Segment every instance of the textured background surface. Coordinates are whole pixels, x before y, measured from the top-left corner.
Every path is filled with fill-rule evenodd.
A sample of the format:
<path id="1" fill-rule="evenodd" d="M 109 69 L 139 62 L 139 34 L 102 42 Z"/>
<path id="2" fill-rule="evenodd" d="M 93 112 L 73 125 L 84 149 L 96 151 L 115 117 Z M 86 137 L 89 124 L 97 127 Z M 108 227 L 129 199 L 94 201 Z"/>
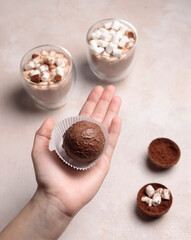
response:
<path id="1" fill-rule="evenodd" d="M 138 31 L 139 35 L 136 63 L 132 72 L 126 80 L 117 85 L 117 94 L 122 97 L 123 103 L 120 114 L 123 120 L 122 132 L 115 152 L 113 157 L 110 171 L 101 189 L 93 200 L 85 207 L 78 214 L 60 239 L 75 240 L 122 240 L 131 239 L 140 240 L 153 239 L 158 240 L 175 239 L 191 239 L 191 213 L 190 209 L 191 197 L 191 147 L 191 99 L 190 95 L 191 83 L 191 44 L 191 2 L 187 0 L 145 0 L 141 1 L 137 0 L 106 0 L 48 1 L 42 0 L 36 1 L 8 0 L 1 1 L 0 42 L 0 57 L 1 74 L 0 97 L 0 148 L 1 154 L 0 165 L 0 230 L 18 213 L 31 197 L 36 187 L 34 173 L 30 155 L 35 131 L 48 115 L 58 121 L 66 116 L 76 115 L 81 107 L 91 89 L 99 83 L 90 71 L 86 62 L 86 43 L 85 39 L 87 30 L 95 22 L 106 17 L 118 17 L 126 20 L 134 24 Z M 46 43 L 50 43 L 62 45 L 72 53 L 77 69 L 77 83 L 71 99 L 66 106 L 59 110 L 46 112 L 37 109 L 23 90 L 19 73 L 19 64 L 24 53 L 33 47 Z M 161 218 L 151 221 L 136 212 L 136 194 L 140 187 L 149 182 L 159 182 L 170 188 L 174 197 L 174 201 L 170 212 Z M 182 155 L 178 165 L 169 170 L 161 171 L 154 169 L 147 161 L 147 147 L 151 140 L 163 136 L 173 139 L 180 147 Z"/>

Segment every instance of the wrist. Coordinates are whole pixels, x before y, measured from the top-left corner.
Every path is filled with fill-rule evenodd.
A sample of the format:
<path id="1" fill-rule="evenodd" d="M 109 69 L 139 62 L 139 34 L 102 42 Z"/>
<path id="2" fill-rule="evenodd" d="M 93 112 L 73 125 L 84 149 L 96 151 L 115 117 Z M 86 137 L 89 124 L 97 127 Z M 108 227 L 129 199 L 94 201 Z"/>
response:
<path id="1" fill-rule="evenodd" d="M 34 195 L 30 201 L 31 208 L 38 213 L 40 225 L 39 228 L 39 236 L 40 234 L 42 239 L 48 239 L 52 240 L 53 239 L 57 239 L 64 231 L 67 227 L 68 225 L 71 221 L 73 217 L 67 214 L 60 200 L 53 196 L 48 193 L 42 189 L 38 187 Z"/>

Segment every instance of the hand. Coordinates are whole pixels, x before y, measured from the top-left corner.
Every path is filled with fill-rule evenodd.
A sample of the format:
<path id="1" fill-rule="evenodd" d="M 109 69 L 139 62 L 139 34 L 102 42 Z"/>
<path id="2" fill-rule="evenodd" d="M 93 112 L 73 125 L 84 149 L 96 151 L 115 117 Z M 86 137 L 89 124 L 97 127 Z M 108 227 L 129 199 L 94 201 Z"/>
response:
<path id="1" fill-rule="evenodd" d="M 61 161 L 55 152 L 50 152 L 48 147 L 51 134 L 55 124 L 52 119 L 47 119 L 36 133 L 32 153 L 32 157 L 34 165 L 36 177 L 38 185 L 38 190 L 44 192 L 48 196 L 50 196 L 56 199 L 61 207 L 63 212 L 69 216 L 73 216 L 86 204 L 92 199 L 100 187 L 109 169 L 111 158 L 120 133 L 121 123 L 121 119 L 117 116 L 121 105 L 121 99 L 113 94 L 115 94 L 115 86 L 107 86 L 104 91 L 103 87 L 97 86 L 92 90 L 80 112 L 79 115 L 83 116 L 87 116 L 95 119 L 102 123 L 108 130 L 109 134 L 109 142 L 107 150 L 95 166 L 88 170 L 82 171 L 78 171 L 68 166 Z"/>

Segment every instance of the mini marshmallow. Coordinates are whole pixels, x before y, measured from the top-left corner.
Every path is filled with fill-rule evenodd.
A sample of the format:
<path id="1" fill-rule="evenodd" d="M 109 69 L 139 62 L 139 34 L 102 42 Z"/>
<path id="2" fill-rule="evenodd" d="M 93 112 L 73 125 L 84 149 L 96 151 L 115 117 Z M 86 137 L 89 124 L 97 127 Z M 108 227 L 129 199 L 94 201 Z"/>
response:
<path id="1" fill-rule="evenodd" d="M 49 77 L 50 77 L 50 73 L 48 72 L 43 72 L 42 77 L 41 75 L 41 80 L 44 82 L 48 81 Z"/>
<path id="2" fill-rule="evenodd" d="M 123 36 L 119 42 L 118 44 L 121 48 L 125 47 L 126 43 L 130 42 L 129 41 L 129 38 L 127 36 Z"/>
<path id="3" fill-rule="evenodd" d="M 104 50 L 104 48 L 100 47 L 95 48 L 93 49 L 96 54 L 101 54 Z"/>
<path id="4" fill-rule="evenodd" d="M 100 36 L 101 39 L 106 41 L 110 41 L 112 37 L 109 33 L 109 32 L 106 33 L 102 32 Z"/>
<path id="5" fill-rule="evenodd" d="M 55 58 L 54 57 L 46 56 L 44 60 L 47 64 L 52 65 L 55 63 Z"/>
<path id="6" fill-rule="evenodd" d="M 112 25 L 112 29 L 116 30 L 120 30 L 119 29 L 121 25 L 122 24 L 118 21 L 114 21 Z"/>
<path id="7" fill-rule="evenodd" d="M 147 195 L 150 197 L 152 197 L 154 195 L 155 191 L 155 189 L 150 185 L 148 185 L 145 190 Z"/>
<path id="8" fill-rule="evenodd" d="M 97 46 L 97 40 L 90 40 L 89 42 L 90 46 L 92 46 L 94 48 L 98 47 Z"/>
<path id="9" fill-rule="evenodd" d="M 41 65 L 42 64 L 39 63 L 35 64 L 35 68 L 39 68 Z"/>
<path id="10" fill-rule="evenodd" d="M 107 53 L 111 54 L 111 53 L 114 49 L 115 47 L 116 49 L 116 45 L 114 43 L 110 42 L 106 48 Z"/>
<path id="11" fill-rule="evenodd" d="M 118 57 L 111 56 L 110 59 L 112 61 L 117 61 L 118 59 Z"/>
<path id="12" fill-rule="evenodd" d="M 159 193 L 155 193 L 153 196 L 152 200 L 152 204 L 153 206 L 157 206 L 160 205 L 161 201 L 161 195 Z"/>
<path id="13" fill-rule="evenodd" d="M 99 30 L 100 32 L 105 34 L 109 34 L 109 31 L 107 29 L 103 28 L 99 28 Z"/>
<path id="14" fill-rule="evenodd" d="M 167 189 L 163 189 L 162 199 L 169 200 L 170 200 L 170 191 Z"/>
<path id="15" fill-rule="evenodd" d="M 110 36 L 111 35 L 112 36 L 116 34 L 116 31 L 112 29 L 109 31 Z"/>
<path id="16" fill-rule="evenodd" d="M 105 29 L 110 29 L 112 25 L 112 22 L 108 22 L 104 24 Z"/>
<path id="17" fill-rule="evenodd" d="M 122 36 L 121 32 L 117 32 L 114 36 L 113 34 L 112 41 L 113 43 L 118 44 L 119 40 L 123 37 Z"/>
<path id="18" fill-rule="evenodd" d="M 49 69 L 47 65 L 41 65 L 39 68 L 40 73 L 41 72 L 48 71 Z"/>
<path id="19" fill-rule="evenodd" d="M 64 59 L 59 59 L 61 58 L 57 59 L 56 60 L 55 62 L 57 66 L 59 66 L 64 67 L 65 65 L 64 61 L 62 60 Z"/>
<path id="20" fill-rule="evenodd" d="M 56 73 L 56 69 L 52 69 L 51 71 L 53 79 L 55 77 Z"/>
<path id="21" fill-rule="evenodd" d="M 134 43 L 133 42 L 129 42 L 128 47 L 128 48 L 132 48 L 134 45 Z"/>
<path id="22" fill-rule="evenodd" d="M 29 72 L 29 76 L 32 77 L 32 76 L 40 74 L 40 71 L 38 70 L 33 70 Z"/>
<path id="23" fill-rule="evenodd" d="M 44 50 L 42 50 L 41 54 L 44 56 L 48 56 L 48 52 Z"/>
<path id="24" fill-rule="evenodd" d="M 113 56 L 120 58 L 122 54 L 122 50 L 117 48 L 114 48 L 113 52 Z"/>
<path id="25" fill-rule="evenodd" d="M 152 199 L 146 196 L 143 196 L 141 199 L 141 201 L 147 203 L 149 205 L 147 206 L 152 206 Z"/>
<path id="26" fill-rule="evenodd" d="M 109 55 L 105 50 L 102 54 L 102 56 L 106 57 L 110 57 L 110 53 Z"/>
<path id="27" fill-rule="evenodd" d="M 103 47 L 103 48 L 107 46 L 108 44 L 108 42 L 103 40 L 99 40 L 98 39 L 97 44 L 99 47 Z"/>
<path id="28" fill-rule="evenodd" d="M 154 192 L 159 194 L 162 195 L 163 193 L 163 188 L 159 188 Z"/>
<path id="29" fill-rule="evenodd" d="M 101 34 L 101 31 L 97 30 L 91 34 L 92 39 L 99 39 Z"/>
<path id="30" fill-rule="evenodd" d="M 35 64 L 39 63 L 40 59 L 41 58 L 37 57 L 33 59 L 33 61 Z"/>
<path id="31" fill-rule="evenodd" d="M 121 27 L 120 25 L 119 29 L 124 35 L 125 33 L 128 29 L 128 27 L 123 24 L 121 24 Z"/>
<path id="32" fill-rule="evenodd" d="M 29 61 L 26 65 L 25 63 L 24 69 L 26 70 L 30 70 L 34 68 L 35 66 L 34 62 L 33 61 Z"/>
<path id="33" fill-rule="evenodd" d="M 56 70 L 56 74 L 62 76 L 64 75 L 64 71 L 63 71 L 62 67 L 57 67 Z"/>
<path id="34" fill-rule="evenodd" d="M 56 52 L 53 50 L 50 51 L 50 55 L 51 57 L 55 56 Z"/>

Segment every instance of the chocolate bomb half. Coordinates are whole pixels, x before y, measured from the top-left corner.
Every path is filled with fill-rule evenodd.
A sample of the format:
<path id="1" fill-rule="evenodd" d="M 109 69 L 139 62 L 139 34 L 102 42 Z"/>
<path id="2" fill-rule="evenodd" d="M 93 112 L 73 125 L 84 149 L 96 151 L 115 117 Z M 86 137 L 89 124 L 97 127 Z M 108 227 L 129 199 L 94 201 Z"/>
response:
<path id="1" fill-rule="evenodd" d="M 150 144 L 148 148 L 148 152 L 149 158 L 153 164 L 154 164 L 158 167 L 163 168 L 169 168 L 176 164 L 179 161 L 181 153 L 179 148 L 177 144 L 171 140 L 167 138 L 156 138 L 158 139 L 154 139 Z"/>
<path id="2" fill-rule="evenodd" d="M 102 152 L 104 148 L 105 142 L 105 138 L 103 133 L 101 129 L 97 124 L 86 121 L 81 121 L 74 124 L 70 127 L 68 129 L 65 133 L 63 137 L 63 143 L 62 147 L 63 147 L 67 155 L 74 160 L 79 162 L 86 163 L 91 162 L 98 158 L 99 156 Z"/>
<path id="3" fill-rule="evenodd" d="M 163 200 L 162 198 L 161 204 L 157 206 L 149 206 L 144 202 L 141 201 L 141 199 L 143 196 L 147 196 L 146 193 L 146 188 L 149 184 L 150 185 L 156 190 L 159 188 L 167 189 L 168 188 L 163 185 L 158 183 L 151 183 L 144 185 L 139 191 L 137 195 L 137 204 L 140 210 L 145 214 L 151 217 L 159 217 L 168 212 L 172 204 L 173 198 L 171 192 L 170 193 L 170 200 Z"/>

